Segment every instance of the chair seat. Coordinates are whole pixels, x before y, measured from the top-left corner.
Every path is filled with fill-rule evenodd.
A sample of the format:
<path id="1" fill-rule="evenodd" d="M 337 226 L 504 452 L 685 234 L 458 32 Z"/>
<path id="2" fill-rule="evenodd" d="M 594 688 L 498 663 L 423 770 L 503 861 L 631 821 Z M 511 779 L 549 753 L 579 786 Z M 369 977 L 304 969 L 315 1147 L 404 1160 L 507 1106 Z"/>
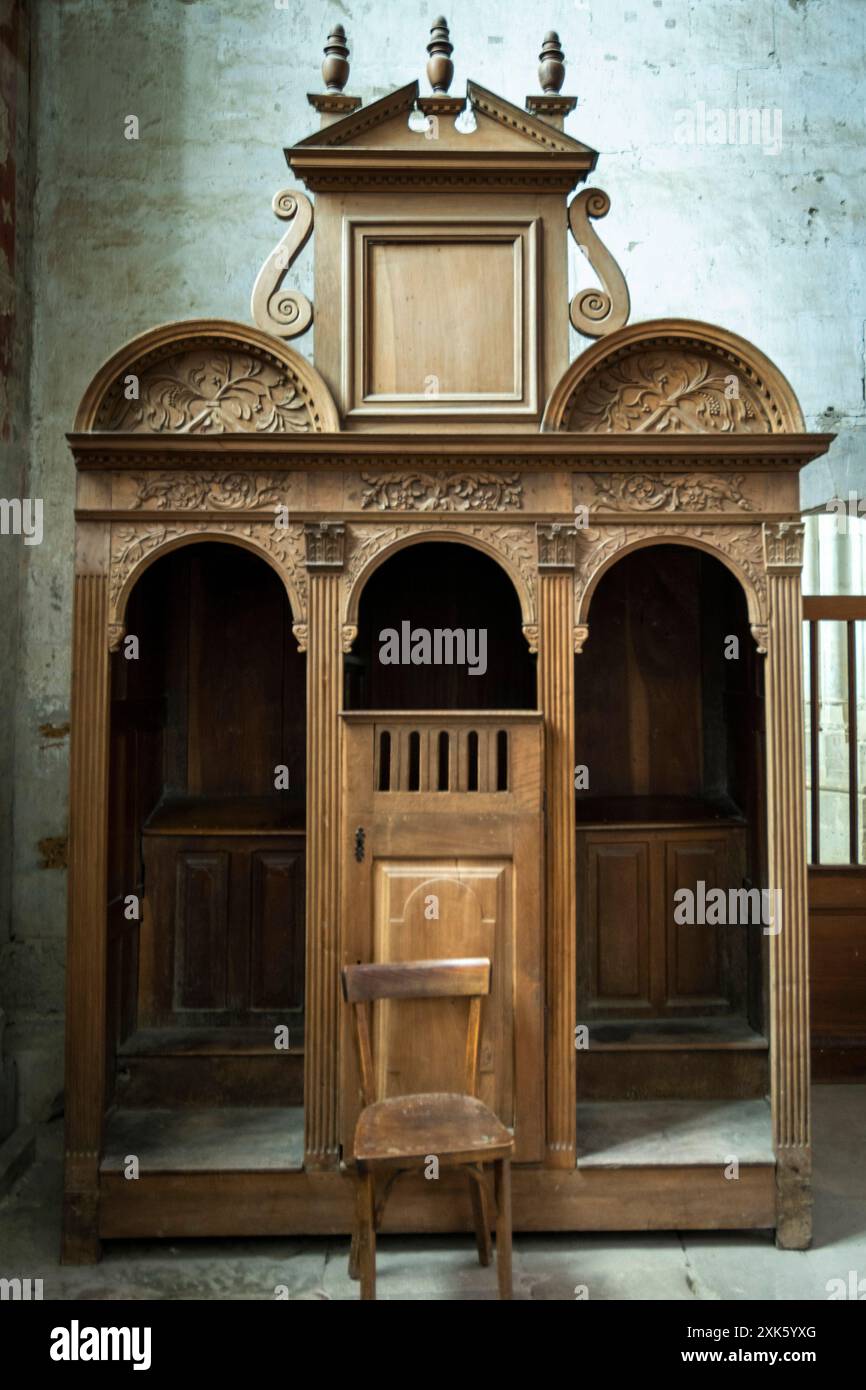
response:
<path id="1" fill-rule="evenodd" d="M 513 1146 L 513 1136 L 488 1107 L 470 1095 L 451 1093 L 425 1093 L 391 1098 L 370 1105 L 361 1112 L 355 1131 L 354 1152 L 358 1163 L 396 1164 L 401 1159 L 422 1159 L 431 1154 L 442 1160 L 493 1161 L 501 1157 L 509 1157 Z"/>

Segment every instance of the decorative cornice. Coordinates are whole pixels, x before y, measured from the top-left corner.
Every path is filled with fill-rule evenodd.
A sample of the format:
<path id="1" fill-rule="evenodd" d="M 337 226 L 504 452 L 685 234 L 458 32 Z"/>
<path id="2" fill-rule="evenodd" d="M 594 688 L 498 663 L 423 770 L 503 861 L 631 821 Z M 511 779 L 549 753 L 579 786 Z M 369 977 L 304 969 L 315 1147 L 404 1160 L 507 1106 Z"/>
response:
<path id="1" fill-rule="evenodd" d="M 306 468 L 327 471 L 405 469 L 476 471 L 480 469 L 569 469 L 580 472 L 665 470 L 739 471 L 797 469 L 825 454 L 836 435 L 797 433 L 742 435 L 687 434 L 671 435 L 641 435 L 638 442 L 632 433 L 592 434 L 569 432 L 513 434 L 431 434 L 410 436 L 369 432 L 327 432 L 281 436 L 230 434 L 218 436 L 123 434 L 79 431 L 66 436 L 80 471 L 202 468 L 288 471 Z"/>

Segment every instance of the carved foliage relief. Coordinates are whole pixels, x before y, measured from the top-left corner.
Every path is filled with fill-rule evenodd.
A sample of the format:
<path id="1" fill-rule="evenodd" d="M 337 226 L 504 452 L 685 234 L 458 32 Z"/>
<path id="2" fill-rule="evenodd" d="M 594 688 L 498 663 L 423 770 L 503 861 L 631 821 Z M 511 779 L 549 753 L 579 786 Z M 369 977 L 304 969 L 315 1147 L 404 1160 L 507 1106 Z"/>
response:
<path id="1" fill-rule="evenodd" d="M 362 508 L 384 511 L 437 511 L 460 512 L 479 510 L 497 511 L 522 508 L 523 487 L 517 475 L 502 476 L 493 474 L 414 473 L 376 476 L 362 473 L 365 488 L 362 498 Z"/>
<path id="2" fill-rule="evenodd" d="M 619 359 L 604 362 L 577 385 L 565 411 L 561 428 L 578 432 L 689 433 L 770 433 L 774 428 L 774 405 L 768 392 L 752 370 L 731 355 L 730 360 L 708 354 L 705 348 L 690 348 L 680 343 L 625 352 Z"/>
<path id="3" fill-rule="evenodd" d="M 152 510 L 204 510 L 245 510 L 274 509 L 285 502 L 287 490 L 285 476 L 241 472 L 231 473 L 197 470 L 180 472 L 153 472 L 133 477 L 137 493 L 132 504 L 134 509 L 146 508 L 150 502 Z"/>
<path id="4" fill-rule="evenodd" d="M 106 392 L 95 427 L 100 430 L 137 433 L 168 432 L 210 435 L 237 432 L 268 434 L 307 432 L 315 427 L 310 402 L 301 384 L 284 363 L 255 356 L 248 351 L 218 345 L 189 347 L 179 343 L 177 350 L 122 377 Z"/>
<path id="5" fill-rule="evenodd" d="M 753 511 L 752 503 L 744 493 L 745 475 L 709 475 L 687 474 L 660 475 L 645 473 L 625 475 L 588 475 L 597 495 L 588 503 L 591 511 L 605 510 L 645 512 L 712 512 L 728 510 Z"/>

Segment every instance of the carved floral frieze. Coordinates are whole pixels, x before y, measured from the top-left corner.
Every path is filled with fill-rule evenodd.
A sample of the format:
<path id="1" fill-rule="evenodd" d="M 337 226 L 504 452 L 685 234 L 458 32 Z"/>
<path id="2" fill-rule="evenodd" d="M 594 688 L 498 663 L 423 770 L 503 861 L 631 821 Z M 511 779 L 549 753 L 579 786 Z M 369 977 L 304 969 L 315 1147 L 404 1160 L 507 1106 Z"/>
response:
<path id="1" fill-rule="evenodd" d="M 243 472 L 223 473 L 196 470 L 183 472 L 155 472 L 132 477 L 137 492 L 132 508 L 158 510 L 257 510 L 276 507 L 285 501 L 287 488 L 285 478 L 279 475 L 257 474 Z"/>
<path id="2" fill-rule="evenodd" d="M 522 508 L 523 486 L 516 474 L 507 475 L 470 473 L 429 473 L 413 472 L 399 475 L 389 474 L 380 476 L 361 474 L 365 487 L 362 498 L 362 508 L 384 511 L 433 511 L 462 512 L 480 510 L 496 511 Z"/>
<path id="3" fill-rule="evenodd" d="M 638 472 L 630 475 L 588 475 L 597 493 L 589 505 L 591 511 L 605 510 L 645 512 L 710 512 L 732 510 L 752 511 L 754 507 L 743 491 L 745 480 L 743 475 L 716 475 L 682 474 L 666 475 Z"/>

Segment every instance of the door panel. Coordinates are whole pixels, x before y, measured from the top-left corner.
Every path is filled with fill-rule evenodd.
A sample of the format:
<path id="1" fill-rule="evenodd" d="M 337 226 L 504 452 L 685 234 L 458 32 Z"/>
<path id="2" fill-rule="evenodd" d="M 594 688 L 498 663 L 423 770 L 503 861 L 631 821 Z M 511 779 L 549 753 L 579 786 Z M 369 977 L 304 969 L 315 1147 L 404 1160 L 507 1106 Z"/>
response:
<path id="1" fill-rule="evenodd" d="M 342 954 L 344 962 L 490 956 L 493 986 L 482 1010 L 479 1095 L 515 1132 L 515 1156 L 522 1161 L 539 1161 L 543 1155 L 544 1053 L 542 966 L 543 882 L 542 721 L 536 712 L 343 714 L 343 769 Z M 374 1061 L 379 1097 L 429 1090 L 463 1090 L 467 1001 L 402 1001 L 378 1005 L 373 1018 Z M 342 1143 L 348 1160 L 360 1104 L 357 1062 L 349 1012 L 345 1009 L 342 1033 Z"/>

